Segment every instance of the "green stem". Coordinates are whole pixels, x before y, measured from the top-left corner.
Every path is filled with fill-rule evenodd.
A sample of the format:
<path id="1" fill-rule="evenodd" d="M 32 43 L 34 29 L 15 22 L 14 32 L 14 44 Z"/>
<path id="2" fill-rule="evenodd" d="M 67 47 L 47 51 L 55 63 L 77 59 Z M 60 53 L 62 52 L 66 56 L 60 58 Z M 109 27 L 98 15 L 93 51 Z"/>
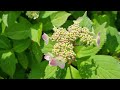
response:
<path id="1" fill-rule="evenodd" d="M 69 65 L 69 67 L 71 78 L 72 80 L 73 78 L 71 68 Z"/>

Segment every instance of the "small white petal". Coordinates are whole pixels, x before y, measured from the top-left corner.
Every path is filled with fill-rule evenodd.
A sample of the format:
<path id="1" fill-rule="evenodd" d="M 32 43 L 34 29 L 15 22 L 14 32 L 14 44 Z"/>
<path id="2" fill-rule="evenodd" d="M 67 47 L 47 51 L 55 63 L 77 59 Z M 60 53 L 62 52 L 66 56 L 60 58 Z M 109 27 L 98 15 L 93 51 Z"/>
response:
<path id="1" fill-rule="evenodd" d="M 64 69 L 65 65 L 65 62 L 59 61 L 57 61 L 57 65 L 62 69 Z"/>
<path id="2" fill-rule="evenodd" d="M 44 57 L 44 59 L 47 59 L 45 60 L 50 61 L 52 57 L 48 54 L 47 53 Z"/>

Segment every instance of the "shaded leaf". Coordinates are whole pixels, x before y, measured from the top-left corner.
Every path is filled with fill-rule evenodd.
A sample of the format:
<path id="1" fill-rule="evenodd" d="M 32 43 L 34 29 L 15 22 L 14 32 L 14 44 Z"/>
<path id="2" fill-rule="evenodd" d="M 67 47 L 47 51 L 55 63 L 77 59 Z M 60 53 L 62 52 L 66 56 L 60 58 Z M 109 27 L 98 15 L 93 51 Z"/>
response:
<path id="1" fill-rule="evenodd" d="M 22 40 L 14 40 L 13 43 L 13 49 L 14 51 L 19 53 L 24 51 L 28 48 L 31 43 L 31 40 L 29 39 L 24 39 Z"/>
<path id="2" fill-rule="evenodd" d="M 24 52 L 17 54 L 18 61 L 24 69 L 27 69 L 28 65 L 28 63 L 29 63 L 26 55 L 25 52 Z"/>
<path id="3" fill-rule="evenodd" d="M 15 73 L 17 60 L 13 52 L 9 51 L 6 51 L 3 53 L 2 54 L 0 62 L 0 66 L 3 71 L 12 77 L 13 77 L 14 73 Z"/>
<path id="4" fill-rule="evenodd" d="M 41 62 L 42 58 L 43 55 L 41 51 L 41 47 L 36 43 L 32 43 L 32 51 L 35 56 L 36 60 L 38 61 L 36 62 Z"/>
<path id="5" fill-rule="evenodd" d="M 10 40 L 6 37 L 2 35 L 0 35 L 0 48 L 6 49 L 10 49 L 11 47 Z"/>
<path id="6" fill-rule="evenodd" d="M 10 26 L 11 27 L 6 28 L 5 33 L 4 34 L 8 37 L 12 39 L 18 40 L 23 39 L 25 39 L 29 37 L 30 35 L 30 29 L 31 25 L 29 21 L 26 19 L 22 17 L 19 18 L 19 23 L 15 23 Z"/>
<path id="7" fill-rule="evenodd" d="M 45 69 L 48 64 L 48 62 L 47 61 L 43 61 L 43 62 L 36 64 L 33 65 L 31 69 L 31 71 L 28 77 L 30 78 L 28 79 L 42 79 L 44 77 L 45 73 Z"/>

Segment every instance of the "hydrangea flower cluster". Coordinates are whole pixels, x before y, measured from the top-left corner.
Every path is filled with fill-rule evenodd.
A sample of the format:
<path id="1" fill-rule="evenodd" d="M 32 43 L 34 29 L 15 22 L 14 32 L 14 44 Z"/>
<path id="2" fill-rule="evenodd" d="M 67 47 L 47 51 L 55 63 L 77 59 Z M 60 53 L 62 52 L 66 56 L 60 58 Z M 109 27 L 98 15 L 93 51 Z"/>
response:
<path id="1" fill-rule="evenodd" d="M 49 40 L 56 42 L 54 45 L 51 54 L 50 52 L 46 54 L 45 55 L 45 59 L 49 61 L 49 65 L 54 66 L 60 66 L 58 67 L 63 68 L 65 67 L 65 63 L 70 61 L 70 62 L 75 60 L 75 56 L 76 56 L 75 52 L 73 51 L 74 47 L 73 43 L 78 39 L 80 39 L 80 42 L 84 43 L 86 45 L 93 45 L 96 39 L 97 46 L 99 46 L 100 42 L 100 32 L 95 40 L 94 35 L 95 35 L 94 33 L 89 31 L 89 29 L 85 27 L 81 27 L 79 26 L 80 22 L 79 23 L 76 19 L 76 21 L 74 21 L 74 24 L 68 27 L 66 31 L 66 29 L 61 27 L 57 28 L 55 27 L 53 28 L 54 32 L 52 36 L 50 37 L 46 34 L 44 33 L 42 36 L 43 39 L 46 43 L 47 45 L 49 42 Z"/>
<path id="2" fill-rule="evenodd" d="M 26 14 L 29 18 L 33 19 L 37 19 L 39 16 L 39 11 L 27 11 Z"/>

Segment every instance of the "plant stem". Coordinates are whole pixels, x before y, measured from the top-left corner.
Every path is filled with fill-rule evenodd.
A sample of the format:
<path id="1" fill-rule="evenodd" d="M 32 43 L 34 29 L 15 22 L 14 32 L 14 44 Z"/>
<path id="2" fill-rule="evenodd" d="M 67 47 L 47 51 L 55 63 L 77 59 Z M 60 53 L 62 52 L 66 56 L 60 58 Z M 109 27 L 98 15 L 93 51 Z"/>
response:
<path id="1" fill-rule="evenodd" d="M 71 78 L 72 80 L 73 78 L 71 68 L 69 65 L 69 67 Z"/>

